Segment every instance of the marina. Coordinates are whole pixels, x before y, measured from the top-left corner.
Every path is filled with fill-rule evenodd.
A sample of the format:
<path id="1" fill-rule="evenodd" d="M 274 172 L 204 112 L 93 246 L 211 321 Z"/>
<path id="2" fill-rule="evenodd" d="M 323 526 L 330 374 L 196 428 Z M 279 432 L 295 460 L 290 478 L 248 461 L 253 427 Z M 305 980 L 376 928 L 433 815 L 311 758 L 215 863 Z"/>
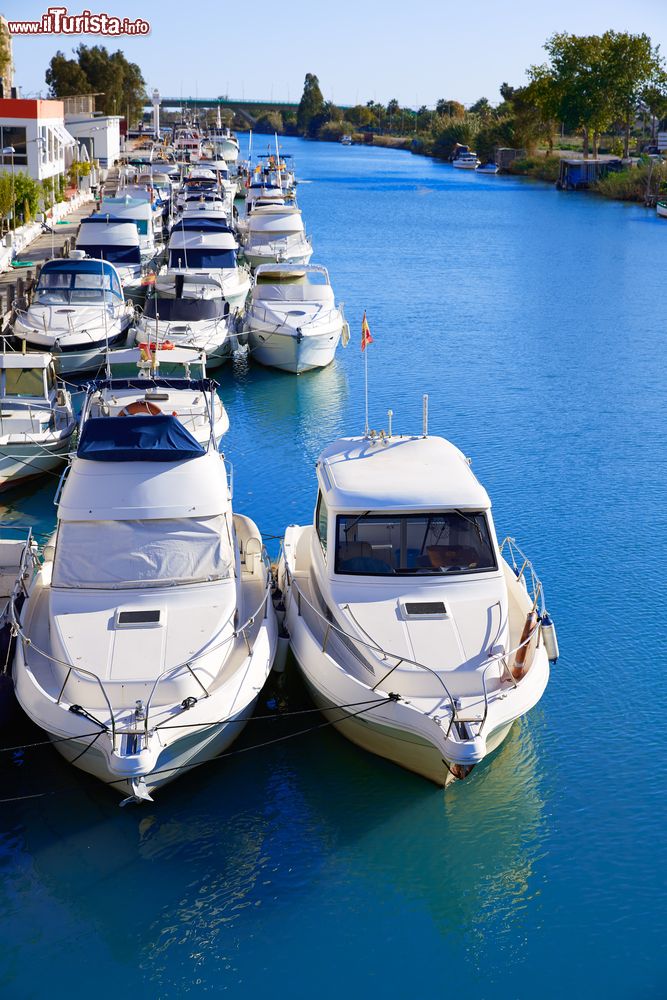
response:
<path id="1" fill-rule="evenodd" d="M 605 677 L 657 644 L 659 614 L 651 612 L 644 631 L 618 635 L 619 609 L 638 624 L 641 597 L 629 582 L 638 575 L 660 593 L 656 561 L 648 559 L 655 524 L 637 516 L 645 484 L 656 484 L 654 449 L 664 438 L 664 401 L 653 362 L 660 334 L 635 289 L 659 277 L 662 221 L 639 206 L 602 203 L 505 176 L 482 176 L 405 152 L 280 138 L 298 168 L 298 207 L 254 204 L 247 220 L 305 218 L 313 246 L 287 260 L 291 237 L 279 228 L 245 260 L 279 288 L 299 288 L 308 267 L 322 266 L 353 327 L 350 343 L 318 370 L 288 375 L 253 362 L 252 344 L 235 344 L 214 371 L 230 426 L 206 447 L 180 420 L 168 354 L 180 348 L 201 359 L 202 342 L 178 343 L 158 307 L 148 312 L 131 363 L 142 364 L 150 386 L 92 385 L 72 469 L 62 491 L 58 518 L 76 533 L 84 508 L 92 525 L 119 517 L 109 450 L 138 482 L 151 462 L 128 459 L 135 435 L 181 426 L 179 446 L 191 452 L 164 470 L 165 493 L 182 515 L 197 499 L 210 505 L 197 516 L 233 518 L 238 547 L 239 631 L 264 629 L 265 654 L 239 704 L 212 706 L 190 674 L 155 710 L 169 714 L 193 696 L 204 725 L 225 720 L 209 749 L 176 746 L 167 769 L 221 754 L 152 793 L 150 776 L 124 774 L 123 796 L 145 800 L 120 811 L 117 794 L 104 787 L 109 760 L 135 765 L 141 748 L 96 748 L 100 755 L 68 764 L 84 747 L 41 746 L 2 755 L 3 797 L 12 822 L 6 833 L 5 913 L 16 929 L 6 960 L 9 979 L 20 965 L 27 996 L 35 992 L 54 952 L 43 892 L 67 936 L 87 935 L 87 950 L 111 981 L 130 974 L 155 995 L 183 992 L 194 979 L 211 991 L 230 985 L 261 996 L 269 968 L 283 979 L 314 980 L 327 965 L 325 997 L 345 989 L 346 976 L 330 956 L 343 951 L 355 965 L 377 964 L 377 982 L 391 996 L 429 989 L 445 962 L 452 962 L 481 995 L 489 995 L 487 951 L 491 946 L 504 995 L 525 995 L 525 983 L 539 978 L 555 945 L 567 952 L 572 977 L 594 968 L 596 988 L 618 996 L 619 975 L 604 962 L 611 946 L 640 931 L 647 955 L 659 955 L 659 928 L 644 915 L 659 905 L 660 888 L 649 876 L 659 852 L 660 759 L 643 695 L 658 684 L 656 660 L 637 679 L 639 724 L 646 727 L 652 762 L 643 767 L 617 744 L 625 709 L 598 696 Z M 479 704 L 457 718 L 477 759 L 451 759 L 454 772 L 446 790 L 336 733 L 336 720 L 289 656 L 284 672 L 267 676 L 278 642 L 278 623 L 252 612 L 267 605 L 262 540 L 274 564 L 291 558 L 288 525 L 317 527 L 315 465 L 356 448 L 387 449 L 400 440 L 419 453 L 403 484 L 428 501 L 430 447 L 466 468 L 458 486 L 482 491 L 439 500 L 457 516 L 436 530 L 461 536 L 446 546 L 440 536 L 404 548 L 351 521 L 372 514 L 361 501 L 331 507 L 350 522 L 349 560 L 372 559 L 391 569 L 421 569 L 420 588 L 436 584 L 446 609 L 487 568 L 498 590 L 483 606 L 515 599 L 519 613 L 496 629 L 505 653 L 521 645 L 523 626 L 535 603 L 516 587 L 524 549 L 541 573 L 562 652 L 547 684 L 546 648 L 528 671 L 540 689 L 486 754 L 479 753 Z M 21 616 L 46 650 L 47 588 L 57 565 L 55 490 L 59 474 L 4 496 L 3 522 L 31 529 L 46 555 Z M 76 589 L 81 571 L 129 575 L 111 564 L 134 549 L 105 541 L 99 529 L 95 541 L 112 559 L 94 562 L 86 545 L 61 566 L 77 603 L 88 598 Z M 44 716 L 23 672 L 20 702 L 42 729 L 15 718 L 8 748 L 65 733 Z M 187 282 L 212 282 L 216 268 L 193 262 L 156 276 L 154 296 L 185 303 Z M 50 713 L 63 683 L 78 685 L 68 700 L 99 720 L 107 707 L 74 670 L 74 679 L 54 674 Z M 625 245 L 622 257 L 599 254 L 583 272 L 569 250 L 594 227 L 602 246 Z M 148 732 L 150 682 L 139 655 L 133 668 L 148 694 L 116 703 Z M 109 638 L 83 625 L 59 649 L 89 659 Z M 154 890 L 141 926 L 124 924 L 127 898 L 141 878 Z M 220 475 L 219 445 L 234 463 L 233 513 L 225 475 L 218 489 L 206 485 Z M 397 931 L 411 973 L 381 964 Z M 201 485 L 178 501 L 187 465 L 201 469 Z M 656 983 L 656 965 L 642 957 L 631 982 Z M 120 416 L 122 406 L 143 402 L 168 411 Z M 365 310 L 374 335 L 361 357 L 358 337 Z M 137 517 L 147 526 L 164 500 L 155 495 Z M 156 646 L 158 630 L 145 629 L 136 651 Z M 92 262 L 74 258 L 58 265 L 70 276 Z M 404 233 L 419 233 L 419 252 L 405 255 Z M 195 614 L 182 605 L 184 588 L 173 588 L 174 614 Z M 362 422 L 366 362 L 369 382 L 369 428 Z M 508 534 L 522 546 L 515 557 L 497 545 Z M 475 517 L 488 515 L 492 496 L 496 537 Z M 103 589 L 114 615 L 132 611 Z M 378 916 L 373 942 L 366 939 L 369 908 Z M 78 608 L 54 604 L 47 614 L 70 617 Z M 423 395 L 429 395 L 429 427 L 421 428 Z M 546 983 L 542 995 L 559 997 L 563 983 Z M 638 844 L 629 817 L 649 831 Z M 623 574 L 607 571 L 622 549 Z M 247 137 L 240 137 L 240 161 L 248 156 Z M 601 919 L 613 901 L 614 925 Z M 72 725 L 91 721 L 68 711 Z M 623 546 L 632 519 L 633 547 Z M 230 579 L 205 584 L 230 590 Z M 589 725 L 593 705 L 602 725 Z"/>

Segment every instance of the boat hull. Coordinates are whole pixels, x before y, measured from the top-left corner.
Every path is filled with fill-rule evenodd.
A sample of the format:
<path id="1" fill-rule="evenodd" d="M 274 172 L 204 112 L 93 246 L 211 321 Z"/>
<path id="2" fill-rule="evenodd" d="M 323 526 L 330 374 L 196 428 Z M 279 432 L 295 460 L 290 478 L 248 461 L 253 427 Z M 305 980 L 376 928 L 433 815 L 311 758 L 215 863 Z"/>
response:
<path id="1" fill-rule="evenodd" d="M 20 483 L 40 476 L 61 466 L 68 456 L 72 434 L 53 446 L 21 444 L 0 447 L 0 490 L 8 489 Z"/>
<path id="2" fill-rule="evenodd" d="M 328 366 L 334 360 L 335 352 L 341 337 L 342 325 L 335 329 L 316 334 L 303 334 L 300 338 L 296 331 L 284 332 L 272 332 L 250 327 L 248 334 L 248 343 L 252 358 L 263 365 L 296 374 L 311 370 Z"/>

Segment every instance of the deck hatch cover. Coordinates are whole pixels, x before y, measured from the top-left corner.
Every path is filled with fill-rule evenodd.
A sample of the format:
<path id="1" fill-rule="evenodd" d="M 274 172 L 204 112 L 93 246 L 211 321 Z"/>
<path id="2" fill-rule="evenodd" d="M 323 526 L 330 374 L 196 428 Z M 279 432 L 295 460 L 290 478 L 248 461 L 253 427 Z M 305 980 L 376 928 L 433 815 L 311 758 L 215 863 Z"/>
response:
<path id="1" fill-rule="evenodd" d="M 404 606 L 406 614 L 411 616 L 442 615 L 446 614 L 446 610 L 444 602 L 422 602 L 416 603 L 410 602 L 406 602 Z"/>
<path id="2" fill-rule="evenodd" d="M 117 620 L 118 626 L 125 626 L 147 624 L 158 624 L 160 621 L 160 610 L 139 610 L 135 611 L 122 611 L 118 613 Z"/>

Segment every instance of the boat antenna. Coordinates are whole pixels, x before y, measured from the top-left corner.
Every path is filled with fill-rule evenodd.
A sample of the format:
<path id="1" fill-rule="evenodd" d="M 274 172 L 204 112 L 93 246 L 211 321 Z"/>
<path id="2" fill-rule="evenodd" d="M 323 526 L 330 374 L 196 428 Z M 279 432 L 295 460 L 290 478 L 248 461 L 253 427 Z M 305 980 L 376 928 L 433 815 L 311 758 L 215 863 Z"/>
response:
<path id="1" fill-rule="evenodd" d="M 388 438 L 392 438 L 392 424 L 393 410 L 389 408 L 387 412 L 388 418 Z"/>
<path id="2" fill-rule="evenodd" d="M 365 309 L 364 311 L 362 323 L 361 349 L 364 356 L 364 378 L 365 400 L 365 422 L 364 437 L 368 439 L 369 435 L 368 400 L 368 362 L 367 347 L 373 341 L 367 321 Z"/>
<path id="3" fill-rule="evenodd" d="M 428 401 L 429 399 L 428 394 L 423 394 L 423 437 L 426 438 L 428 437 Z"/>
<path id="4" fill-rule="evenodd" d="M 101 284 L 103 308 L 104 327 L 105 337 L 105 361 L 106 375 L 107 379 L 111 379 L 111 372 L 109 351 L 108 328 L 108 321 L 105 296 L 105 277 L 103 252 L 102 250 L 100 255 L 101 269 Z M 111 293 L 111 276 L 110 278 L 110 295 Z"/>
<path id="5" fill-rule="evenodd" d="M 282 179 L 280 161 L 280 155 L 279 148 L 278 135 L 277 130 L 274 134 L 275 138 L 276 156 L 276 162 L 278 177 L 278 183 L 280 192 L 282 193 Z"/>

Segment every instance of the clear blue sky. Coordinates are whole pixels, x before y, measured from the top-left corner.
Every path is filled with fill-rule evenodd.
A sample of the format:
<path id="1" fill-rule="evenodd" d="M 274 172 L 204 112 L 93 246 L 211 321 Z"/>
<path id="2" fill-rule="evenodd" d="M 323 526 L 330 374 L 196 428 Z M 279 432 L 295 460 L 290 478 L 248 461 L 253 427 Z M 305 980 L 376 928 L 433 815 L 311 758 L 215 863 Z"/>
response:
<path id="1" fill-rule="evenodd" d="M 385 103 L 394 96 L 404 105 L 432 105 L 440 97 L 471 103 L 482 95 L 498 102 L 498 87 L 504 79 L 515 85 L 524 83 L 526 66 L 543 61 L 542 43 L 553 31 L 564 30 L 578 34 L 599 33 L 608 28 L 648 33 L 655 43 L 667 42 L 667 0 L 462 0 L 342 0 L 319 2 L 296 0 L 257 4 L 234 0 L 161 0 L 155 3 L 138 0 L 70 0 L 69 14 L 79 14 L 83 9 L 150 21 L 152 31 L 147 37 L 49 36 L 14 39 L 16 79 L 24 94 L 46 93 L 44 74 L 50 58 L 59 47 L 68 54 L 81 41 L 122 49 L 130 60 L 139 63 L 149 88 L 157 86 L 164 95 L 252 97 L 299 100 L 306 71 L 317 73 L 325 97 L 346 105 L 373 99 Z M 0 9 L 7 19 L 38 20 L 50 3 L 30 0 L 8 0 Z"/>

